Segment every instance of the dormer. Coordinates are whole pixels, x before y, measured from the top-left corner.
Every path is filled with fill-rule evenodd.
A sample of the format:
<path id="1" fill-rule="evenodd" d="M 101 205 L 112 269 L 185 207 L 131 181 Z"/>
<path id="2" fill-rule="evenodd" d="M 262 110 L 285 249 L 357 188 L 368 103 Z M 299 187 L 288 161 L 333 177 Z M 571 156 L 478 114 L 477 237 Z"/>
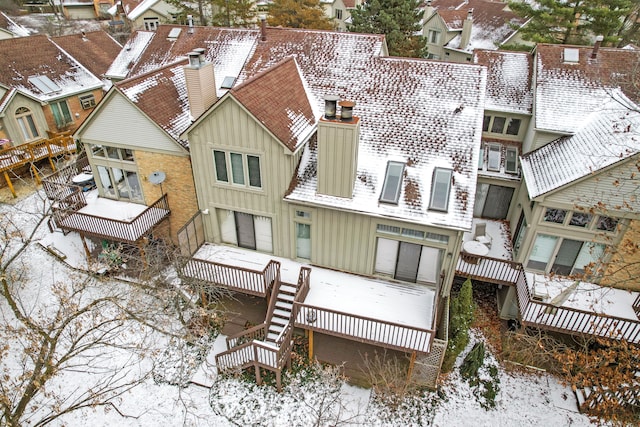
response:
<path id="1" fill-rule="evenodd" d="M 325 99 L 325 111 L 318 123 L 317 137 L 318 141 L 318 173 L 317 193 L 337 197 L 352 198 L 357 170 L 360 121 L 358 117 L 353 116 L 353 109 L 356 104 L 352 101 L 344 100 L 338 103 L 338 97 L 328 95 Z M 341 109 L 340 114 L 336 111 L 339 105 Z"/>

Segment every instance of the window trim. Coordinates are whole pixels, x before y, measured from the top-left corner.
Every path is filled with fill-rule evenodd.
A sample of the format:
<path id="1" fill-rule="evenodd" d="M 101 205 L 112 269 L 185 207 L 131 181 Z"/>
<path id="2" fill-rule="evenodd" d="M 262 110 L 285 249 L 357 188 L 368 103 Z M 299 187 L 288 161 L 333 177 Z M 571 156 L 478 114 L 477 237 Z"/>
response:
<path id="1" fill-rule="evenodd" d="M 29 141 L 34 140 L 40 137 L 40 133 L 32 112 L 30 108 L 26 107 L 18 107 L 14 113 L 14 117 L 25 141 Z"/>
<path id="2" fill-rule="evenodd" d="M 92 108 L 96 106 L 96 99 L 94 94 L 87 94 L 85 95 L 81 95 L 78 97 L 81 105 L 82 109 L 85 110 Z"/>
<path id="3" fill-rule="evenodd" d="M 73 116 L 66 99 L 58 100 L 59 101 L 50 102 L 49 105 L 57 127 L 58 129 L 64 128 L 74 123 Z"/>
<path id="4" fill-rule="evenodd" d="M 501 168 L 502 146 L 498 144 L 485 144 L 487 151 L 487 170 L 492 171 L 499 172 Z M 492 160 L 495 160 L 495 154 L 493 157 L 491 153 L 497 153 L 497 166 L 492 167 Z"/>
<path id="5" fill-rule="evenodd" d="M 451 186 L 451 182 L 453 170 L 449 169 L 435 167 L 432 178 L 431 187 L 429 206 L 429 210 L 432 210 L 444 212 L 448 212 L 448 207 L 450 198 Z M 439 190 L 445 197 L 443 206 L 437 205 L 435 204 L 436 198 L 436 194 Z M 443 174 L 449 178 L 439 182 L 439 176 Z M 446 183 L 446 189 L 441 185 Z"/>
<path id="6" fill-rule="evenodd" d="M 262 166 L 263 162 L 260 154 L 221 150 L 217 149 L 212 149 L 212 156 L 214 171 L 214 183 L 224 185 L 255 190 L 264 190 Z M 221 174 L 220 165 L 216 159 L 216 153 L 221 153 L 224 157 L 224 174 L 226 180 L 221 178 Z M 249 163 L 250 158 L 257 160 L 258 172 L 258 177 L 252 175 Z M 234 174 L 234 164 L 231 160 L 233 156 L 240 156 L 240 164 L 236 163 Z"/>
<path id="7" fill-rule="evenodd" d="M 379 199 L 380 202 L 388 203 L 397 204 L 400 196 L 403 179 L 405 164 L 400 162 L 389 161 L 386 168 L 385 177 Z M 389 177 L 394 178 L 397 176 L 397 183 L 395 184 L 395 188 L 387 188 L 393 184 Z M 396 175 L 391 175 L 392 168 L 399 168 L 399 173 Z M 392 197 L 386 197 L 387 190 L 393 190 Z"/>
<path id="8" fill-rule="evenodd" d="M 513 174 L 517 174 L 518 172 L 518 147 L 508 146 L 505 150 L 505 172 L 508 173 Z M 514 168 L 512 169 L 509 168 L 509 154 L 510 152 L 514 153 L 514 157 L 513 164 Z"/>
<path id="9" fill-rule="evenodd" d="M 429 44 L 438 44 L 440 43 L 441 35 L 441 31 L 434 29 L 429 29 L 427 33 L 427 40 Z M 434 40 L 432 42 L 432 39 L 436 39 Z"/>

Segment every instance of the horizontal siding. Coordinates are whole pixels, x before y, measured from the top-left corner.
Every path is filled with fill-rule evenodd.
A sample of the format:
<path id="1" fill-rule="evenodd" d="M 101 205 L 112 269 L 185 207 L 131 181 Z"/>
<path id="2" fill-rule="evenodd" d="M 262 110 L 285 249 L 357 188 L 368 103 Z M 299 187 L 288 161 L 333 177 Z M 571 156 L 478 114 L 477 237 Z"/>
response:
<path id="1" fill-rule="evenodd" d="M 559 191 L 553 193 L 545 197 L 545 204 L 550 206 L 556 204 L 561 206 L 566 205 L 572 206 L 576 205 L 587 207 L 594 206 L 597 201 L 601 201 L 611 211 L 640 212 L 640 200 L 636 197 L 637 178 L 631 179 L 632 174 L 637 174 L 636 160 L 631 160 L 617 167 L 589 177 Z M 625 201 L 631 205 L 631 209 L 623 208 Z M 635 200 L 631 200 L 631 196 L 635 196 Z"/>
<path id="2" fill-rule="evenodd" d="M 120 94 L 116 92 L 108 99 L 104 101 L 106 105 L 101 106 L 100 114 L 95 115 L 91 121 L 85 127 L 79 136 L 84 143 L 98 143 L 120 147 L 124 147 L 147 151 L 162 153 L 168 153 L 185 154 L 185 150 L 174 140 L 154 124 Z"/>

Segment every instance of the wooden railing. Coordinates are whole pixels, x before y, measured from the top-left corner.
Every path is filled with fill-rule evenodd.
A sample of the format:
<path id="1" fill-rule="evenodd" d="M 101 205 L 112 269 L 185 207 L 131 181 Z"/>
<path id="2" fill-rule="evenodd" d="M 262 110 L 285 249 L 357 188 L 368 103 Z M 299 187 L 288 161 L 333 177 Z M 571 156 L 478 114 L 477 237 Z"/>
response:
<path id="1" fill-rule="evenodd" d="M 264 340 L 266 333 L 266 322 L 261 324 L 245 330 L 233 335 L 226 337 L 227 350 L 232 348 L 253 340 Z"/>
<path id="2" fill-rule="evenodd" d="M 78 157 L 76 161 L 71 164 L 44 178 L 42 182 L 45 193 L 50 200 L 58 200 L 62 197 L 67 196 L 69 187 L 78 187 L 72 184 L 72 178 L 82 172 L 87 170 L 89 167 L 89 162 L 86 154 Z"/>
<path id="3" fill-rule="evenodd" d="M 54 207 L 54 216 L 59 227 L 67 230 L 76 231 L 90 235 L 108 239 L 129 242 L 136 242 L 156 225 L 169 215 L 170 212 L 166 194 L 159 199 L 130 221 L 126 221 L 103 217 L 98 216 L 77 211 L 75 206 L 68 207 L 60 203 L 59 207 Z"/>
<path id="4" fill-rule="evenodd" d="M 13 147 L 7 148 L 0 151 L 0 171 L 12 170 L 23 165 L 44 159 L 58 156 L 67 153 L 71 153 L 76 151 L 76 143 L 70 135 L 62 135 L 47 139 L 43 139 Z"/>
<path id="5" fill-rule="evenodd" d="M 293 304 L 297 311 L 295 326 L 349 339 L 356 339 L 362 342 L 402 351 L 413 350 L 424 353 L 428 353 L 435 334 L 433 329 L 424 329 L 333 310 L 304 304 L 298 302 Z"/>
<path id="6" fill-rule="evenodd" d="M 569 307 L 558 306 L 548 303 L 532 300 L 525 274 L 522 272 L 516 282 L 518 301 L 520 306 L 521 320 L 523 324 L 529 325 L 571 334 L 583 334 L 599 336 L 614 339 L 622 339 L 635 343 L 640 343 L 640 321 L 622 318 L 599 313 L 589 312 Z"/>
<path id="7" fill-rule="evenodd" d="M 475 264 L 464 261 L 462 257 L 459 257 L 456 268 L 456 275 L 461 276 L 468 277 L 472 279 L 493 283 L 512 286 L 516 281 L 522 269 L 522 264 L 513 261 L 489 257 L 478 257 L 478 262 Z"/>
<path id="8" fill-rule="evenodd" d="M 295 292 L 294 302 L 303 302 L 305 299 L 309 291 L 310 274 L 311 270 L 309 267 L 302 267 L 301 266 L 297 283 L 295 285 L 291 284 L 286 284 L 296 288 L 296 294 Z M 282 283 L 278 280 L 274 286 L 267 311 L 266 319 L 267 331 L 270 325 L 277 300 L 277 296 L 280 290 Z M 296 315 L 296 306 L 294 306 L 291 315 L 292 322 Z"/>
<path id="9" fill-rule="evenodd" d="M 640 294 L 639 294 L 634 301 L 632 305 L 632 307 L 636 315 L 636 316 L 640 317 Z"/>
<path id="10" fill-rule="evenodd" d="M 241 267 L 233 266 L 195 258 L 191 258 L 182 269 L 182 275 L 193 278 L 212 283 L 220 286 L 224 286 L 235 291 L 257 296 L 265 297 L 273 285 L 279 281 L 280 263 L 276 261 L 271 260 L 263 270 L 254 270 Z"/>
<path id="11" fill-rule="evenodd" d="M 579 403 L 579 408 L 581 412 L 585 412 L 591 409 L 595 409 L 598 405 L 609 402 L 614 402 L 622 407 L 636 407 L 640 406 L 640 384 L 636 383 L 632 384 L 620 384 L 616 389 L 611 389 L 597 385 L 593 385 L 589 389 L 588 395 L 583 402 Z M 577 392 L 585 393 L 584 389 L 578 389 Z"/>

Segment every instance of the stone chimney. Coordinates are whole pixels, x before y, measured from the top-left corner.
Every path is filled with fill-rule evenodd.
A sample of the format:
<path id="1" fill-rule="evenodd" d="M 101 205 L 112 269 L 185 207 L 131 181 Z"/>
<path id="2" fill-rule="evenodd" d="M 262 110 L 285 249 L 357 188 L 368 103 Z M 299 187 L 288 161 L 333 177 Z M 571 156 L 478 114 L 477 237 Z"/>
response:
<path id="1" fill-rule="evenodd" d="M 598 35 L 595 40 L 594 46 L 591 55 L 591 59 L 596 59 L 597 57 L 598 52 L 604 38 L 603 35 Z"/>
<path id="2" fill-rule="evenodd" d="M 213 64 L 205 61 L 205 49 L 199 48 L 187 54 L 189 59 L 189 64 L 184 67 L 184 70 L 190 113 L 193 119 L 196 119 L 217 101 L 216 85 Z"/>
<path id="3" fill-rule="evenodd" d="M 473 19 L 473 9 L 469 9 L 467 15 L 466 19 L 464 20 L 462 30 L 460 44 L 459 48 L 463 50 L 467 48 L 469 44 L 471 36 Z"/>
<path id="4" fill-rule="evenodd" d="M 321 194 L 346 198 L 351 198 L 353 194 L 357 171 L 360 122 L 358 117 L 353 116 L 353 109 L 355 105 L 354 101 L 345 100 L 337 102 L 339 98 L 334 96 L 325 96 L 325 114 L 319 119 L 317 132 L 318 154 L 317 172 L 318 176 L 317 192 Z M 339 115 L 337 111 L 338 104 L 341 110 Z"/>

